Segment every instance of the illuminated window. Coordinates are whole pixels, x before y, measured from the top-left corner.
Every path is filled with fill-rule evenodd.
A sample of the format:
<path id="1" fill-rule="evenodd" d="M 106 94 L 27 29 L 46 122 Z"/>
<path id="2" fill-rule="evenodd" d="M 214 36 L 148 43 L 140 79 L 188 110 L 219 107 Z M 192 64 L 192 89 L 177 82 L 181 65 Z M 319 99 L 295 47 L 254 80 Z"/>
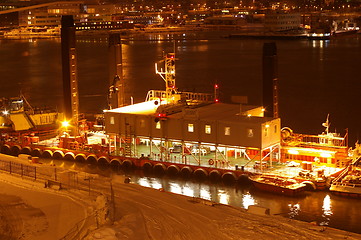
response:
<path id="1" fill-rule="evenodd" d="M 247 129 L 247 135 L 250 139 L 251 138 L 254 136 L 253 129 Z"/>
<path id="2" fill-rule="evenodd" d="M 161 126 L 160 121 L 156 123 L 156 129 L 161 129 Z"/>
<path id="3" fill-rule="evenodd" d="M 143 119 L 141 120 L 140 121 L 140 127 L 143 128 L 145 127 L 145 120 Z"/>
<path id="4" fill-rule="evenodd" d="M 211 134 L 211 125 L 205 125 L 205 133 L 207 134 Z"/>
<path id="5" fill-rule="evenodd" d="M 110 124 L 115 124 L 115 120 L 113 116 L 111 116 L 110 119 Z"/>
<path id="6" fill-rule="evenodd" d="M 224 130 L 224 134 L 228 136 L 231 135 L 231 128 L 229 127 L 225 127 Z"/>
<path id="7" fill-rule="evenodd" d="M 188 124 L 188 132 L 194 132 L 194 124 Z"/>

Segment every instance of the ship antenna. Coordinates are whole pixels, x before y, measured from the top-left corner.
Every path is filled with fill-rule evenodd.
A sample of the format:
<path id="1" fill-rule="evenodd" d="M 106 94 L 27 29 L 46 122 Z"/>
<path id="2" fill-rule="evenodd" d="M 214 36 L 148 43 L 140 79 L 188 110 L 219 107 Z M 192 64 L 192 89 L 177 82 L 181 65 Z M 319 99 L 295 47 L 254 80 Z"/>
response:
<path id="1" fill-rule="evenodd" d="M 322 123 L 322 127 L 323 125 L 326 129 L 326 133 L 328 136 L 329 132 L 329 128 L 330 126 L 329 119 L 329 113 L 327 116 L 326 122 Z"/>

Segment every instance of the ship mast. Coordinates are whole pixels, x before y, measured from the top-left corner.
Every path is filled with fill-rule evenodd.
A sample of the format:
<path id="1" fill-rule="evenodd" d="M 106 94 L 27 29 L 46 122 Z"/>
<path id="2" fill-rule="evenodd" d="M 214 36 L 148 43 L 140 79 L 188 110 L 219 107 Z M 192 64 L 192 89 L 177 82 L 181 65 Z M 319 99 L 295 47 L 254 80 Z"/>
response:
<path id="1" fill-rule="evenodd" d="M 166 84 L 166 97 L 167 101 L 174 101 L 174 96 L 177 92 L 177 90 L 175 82 L 175 53 L 167 53 L 164 60 L 165 66 L 165 70 L 161 69 L 162 70 L 158 71 L 157 62 L 155 65 L 156 74 L 160 75 L 165 82 Z"/>

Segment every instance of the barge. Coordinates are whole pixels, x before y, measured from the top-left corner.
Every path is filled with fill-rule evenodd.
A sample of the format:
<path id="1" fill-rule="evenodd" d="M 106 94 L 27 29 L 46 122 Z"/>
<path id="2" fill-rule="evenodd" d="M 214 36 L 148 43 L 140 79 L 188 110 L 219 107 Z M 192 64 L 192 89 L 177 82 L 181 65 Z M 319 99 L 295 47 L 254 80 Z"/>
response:
<path id="1" fill-rule="evenodd" d="M 196 177 L 237 181 L 256 174 L 262 174 L 266 171 L 273 171 L 273 165 L 281 166 L 289 160 L 310 162 L 314 167 L 330 165 L 336 167 L 348 162 L 347 156 L 343 155 L 347 149 L 345 138 L 329 135 L 303 138 L 286 128 L 281 129 L 281 120 L 278 115 L 278 83 L 275 69 L 277 58 L 275 44 L 265 44 L 263 60 L 264 75 L 263 106 L 251 106 L 244 102 L 237 104 L 223 103 L 219 101 L 219 85 L 214 84 L 214 94 L 206 93 L 182 92 L 176 87 L 175 68 L 176 53 L 169 53 L 164 56 L 164 67 L 160 69 L 156 66 L 156 72 L 165 81 L 165 90 L 150 90 L 144 102 L 128 105 L 124 104 L 124 82 L 121 69 L 121 44 L 119 36 L 110 37 L 111 49 L 117 53 L 110 56 L 114 68 L 111 72 L 109 94 L 109 109 L 104 110 L 104 126 L 91 125 L 84 121 L 79 120 L 78 108 L 75 53 L 75 48 L 63 48 L 65 66 L 69 65 L 67 70 L 69 77 L 62 81 L 73 84 L 63 89 L 68 95 L 66 114 L 74 119 L 70 124 L 59 127 L 59 135 L 55 138 L 34 142 L 26 142 L 28 135 L 18 132 L 18 136 L 0 136 L 1 153 L 14 155 L 23 154 L 46 158 L 64 159 L 72 161 L 86 162 L 92 164 L 105 164 L 127 168 L 135 167 L 157 171 Z M 304 181 L 315 181 L 315 185 L 322 182 L 309 177 L 312 170 L 307 168 L 306 176 L 298 176 L 299 172 L 295 171 L 295 175 L 287 178 L 303 177 Z M 69 34 L 64 30 L 64 35 L 74 34 L 73 24 L 70 24 Z M 287 171 L 277 173 L 281 177 L 287 175 Z M 71 59 L 72 65 L 65 61 Z M 74 58 L 68 58 L 71 53 Z"/>

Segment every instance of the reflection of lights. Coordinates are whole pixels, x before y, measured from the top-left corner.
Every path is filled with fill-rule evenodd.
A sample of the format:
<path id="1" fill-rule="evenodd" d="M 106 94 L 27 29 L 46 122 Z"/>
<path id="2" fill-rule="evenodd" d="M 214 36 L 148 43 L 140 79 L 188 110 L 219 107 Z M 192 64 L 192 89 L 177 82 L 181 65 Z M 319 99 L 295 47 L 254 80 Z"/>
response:
<path id="1" fill-rule="evenodd" d="M 229 195 L 224 192 L 226 191 L 220 190 L 220 192 L 218 194 L 219 197 L 219 201 L 220 203 L 228 205 L 229 203 Z"/>
<path id="2" fill-rule="evenodd" d="M 182 190 L 180 186 L 178 185 L 180 184 L 173 183 L 169 183 L 170 187 L 170 192 L 178 194 L 182 194 Z"/>
<path id="3" fill-rule="evenodd" d="M 208 200 L 211 200 L 211 198 L 209 190 L 206 190 L 203 186 L 200 191 L 200 198 Z"/>
<path id="4" fill-rule="evenodd" d="M 321 153 L 320 156 L 324 158 L 330 158 L 331 156 L 331 154 L 329 153 Z"/>
<path id="5" fill-rule="evenodd" d="M 8 115 L 9 113 L 9 111 L 8 110 L 4 110 L 3 113 L 4 115 Z"/>
<path id="6" fill-rule="evenodd" d="M 293 204 L 295 205 L 289 204 L 288 203 L 289 210 L 290 208 L 290 214 L 289 212 L 290 218 L 292 218 L 299 214 L 300 209 L 300 205 L 298 204 Z"/>
<path id="7" fill-rule="evenodd" d="M 194 192 L 192 188 L 191 187 L 185 186 L 183 189 L 183 195 L 189 196 L 190 197 L 194 197 Z"/>
<path id="8" fill-rule="evenodd" d="M 297 155 L 300 153 L 298 151 L 293 149 L 289 149 L 288 152 L 289 154 L 293 154 Z"/>
<path id="9" fill-rule="evenodd" d="M 255 201 L 253 197 L 248 193 L 244 195 L 243 194 L 242 201 L 243 206 L 245 209 L 249 209 L 247 208 L 251 205 L 255 205 Z"/>
<path id="10" fill-rule="evenodd" d="M 152 184 L 151 182 L 151 187 L 157 189 L 158 189 L 162 188 L 162 184 L 156 179 L 153 179 Z"/>
<path id="11" fill-rule="evenodd" d="M 62 127 L 66 128 L 69 127 L 69 122 L 67 121 L 63 121 L 62 123 Z"/>
<path id="12" fill-rule="evenodd" d="M 331 199 L 329 195 L 326 195 L 323 201 L 323 207 L 322 205 L 323 212 L 325 216 L 329 216 L 333 214 L 331 207 Z"/>
<path id="13" fill-rule="evenodd" d="M 148 180 L 144 178 L 140 178 L 138 181 L 138 184 L 145 187 L 151 187 L 148 181 L 146 181 Z"/>

